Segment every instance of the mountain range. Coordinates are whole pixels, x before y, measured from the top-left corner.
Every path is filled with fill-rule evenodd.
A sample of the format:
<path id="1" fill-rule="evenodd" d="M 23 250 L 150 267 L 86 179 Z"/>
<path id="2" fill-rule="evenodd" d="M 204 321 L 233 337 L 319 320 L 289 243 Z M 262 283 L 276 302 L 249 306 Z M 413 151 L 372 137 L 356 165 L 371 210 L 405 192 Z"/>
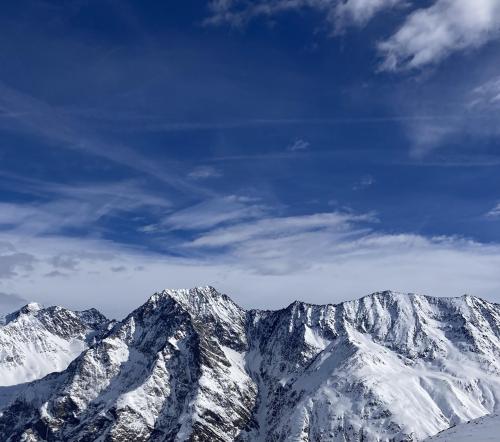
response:
<path id="1" fill-rule="evenodd" d="M 475 297 L 443 298 L 385 291 L 335 305 L 314 305 L 296 301 L 282 311 L 243 310 L 227 296 L 210 287 L 187 290 L 166 290 L 155 295 L 121 321 L 110 321 L 94 309 L 76 313 L 60 307 L 43 308 L 32 303 L 6 316 L 0 328 L 0 440 L 5 441 L 280 441 L 422 441 L 434 435 L 441 442 L 447 431 L 459 431 L 466 422 L 499 412 L 500 397 L 500 306 Z M 500 420 L 491 418 L 488 429 Z"/>

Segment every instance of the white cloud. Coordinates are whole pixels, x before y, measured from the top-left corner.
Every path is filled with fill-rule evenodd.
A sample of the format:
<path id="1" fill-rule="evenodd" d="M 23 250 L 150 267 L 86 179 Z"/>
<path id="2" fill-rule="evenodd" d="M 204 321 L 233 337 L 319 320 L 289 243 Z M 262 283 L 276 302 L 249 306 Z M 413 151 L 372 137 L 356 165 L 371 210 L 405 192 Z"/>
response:
<path id="1" fill-rule="evenodd" d="M 498 38 L 500 34 L 500 2 L 496 0 L 435 0 L 429 5 L 419 8 L 419 3 L 406 0 L 257 0 L 253 1 L 239 0 L 214 0 L 209 4 L 211 15 L 206 21 L 207 24 L 228 24 L 235 27 L 241 27 L 256 17 L 273 17 L 287 11 L 300 11 L 308 9 L 317 11 L 331 28 L 334 35 L 340 33 L 349 27 L 363 27 L 376 16 L 384 11 L 396 8 L 406 14 L 403 23 L 394 34 L 377 45 L 383 60 L 380 66 L 381 70 L 393 71 L 420 68 L 440 62 L 455 52 L 479 48 L 490 41 Z"/>
<path id="2" fill-rule="evenodd" d="M 476 87 L 471 94 L 471 100 L 469 104 L 470 108 L 474 110 L 480 109 L 481 110 L 498 110 L 500 107 L 500 76 L 497 76 Z"/>
<path id="3" fill-rule="evenodd" d="M 370 187 L 375 184 L 376 181 L 374 177 L 370 175 L 365 175 L 353 186 L 353 190 L 357 191 L 366 189 Z"/>
<path id="4" fill-rule="evenodd" d="M 72 186 L 53 183 L 43 183 L 35 181 L 31 183 L 23 183 L 23 190 L 28 193 L 32 192 L 36 195 L 51 199 L 47 202 L 33 202 L 24 204 L 0 203 L 0 227 L 31 235 L 35 234 L 58 233 L 67 228 L 81 228 L 97 221 L 105 216 L 125 212 L 148 208 L 155 211 L 165 211 L 170 207 L 170 203 L 167 199 L 152 194 L 144 190 L 134 182 L 128 181 L 105 183 L 96 183 Z"/>
<path id="5" fill-rule="evenodd" d="M 293 143 L 288 146 L 287 150 L 294 152 L 308 149 L 310 147 L 310 143 L 309 142 L 302 139 L 295 139 Z"/>
<path id="6" fill-rule="evenodd" d="M 500 2 L 496 0 L 436 0 L 431 6 L 414 11 L 406 19 L 401 27 L 389 38 L 379 44 L 379 49 L 384 58 L 381 69 L 391 71 L 403 69 L 414 69 L 437 63 L 456 52 L 480 47 L 489 41 L 498 38 L 500 33 Z"/>
<path id="7" fill-rule="evenodd" d="M 384 10 L 406 3 L 405 1 L 399 0 L 348 0 L 337 2 L 330 21 L 332 19 L 337 30 L 340 30 L 350 25 L 363 26 L 367 24 L 375 15 Z"/>
<path id="8" fill-rule="evenodd" d="M 189 171 L 188 177 L 195 180 L 198 180 L 210 178 L 214 178 L 221 177 L 222 175 L 220 171 L 215 168 L 211 166 L 200 166 L 193 169 L 190 173 Z"/>
<path id="9" fill-rule="evenodd" d="M 205 230 L 226 223 L 240 222 L 244 220 L 253 219 L 263 216 L 267 210 L 266 206 L 262 204 L 257 200 L 242 196 L 230 195 L 228 196 L 215 198 L 206 200 L 202 202 L 174 212 L 163 220 L 156 226 L 156 230 L 163 228 L 174 230 Z"/>
<path id="10" fill-rule="evenodd" d="M 190 244 L 191 247 L 211 247 L 232 246 L 243 243 L 247 245 L 249 240 L 260 240 L 264 239 L 270 241 L 299 236 L 306 233 L 311 233 L 325 232 L 338 234 L 346 231 L 349 227 L 351 222 L 367 221 L 372 219 L 369 215 L 362 215 L 359 216 L 340 213 L 317 213 L 317 214 L 297 216 L 281 217 L 272 217 L 241 223 L 227 227 L 217 229 L 205 234 L 203 234 Z"/>
<path id="11" fill-rule="evenodd" d="M 155 253 L 145 248 L 128 246 L 100 238 L 77 238 L 64 235 L 64 230 L 50 231 L 46 228 L 31 228 L 28 220 L 16 226 L 3 225 L 0 231 L 0 292 L 17 293 L 27 299 L 74 308 L 96 307 L 113 316 L 124 315 L 141 303 L 154 291 L 167 287 L 189 287 L 199 285 L 213 285 L 228 293 L 245 307 L 278 308 L 296 299 L 319 303 L 337 302 L 381 289 L 422 292 L 433 295 L 459 295 L 466 291 L 500 302 L 500 245 L 488 245 L 457 238 L 431 238 L 409 234 L 388 234 L 375 230 L 376 220 L 372 214 L 358 214 L 340 211 L 283 217 L 253 198 L 230 196 L 222 199 L 207 201 L 170 215 L 161 228 L 182 230 L 173 242 L 159 234 L 154 240 L 159 249 L 163 248 L 170 253 Z M 22 213 L 27 207 L 12 205 L 12 213 Z"/>
<path id="12" fill-rule="evenodd" d="M 379 233 L 370 229 L 370 217 L 331 213 L 297 217 L 272 218 L 241 223 L 233 228 L 219 229 L 207 234 L 200 234 L 198 244 L 190 244 L 195 249 L 192 258 L 175 258 L 148 252 L 99 239 L 79 239 L 57 236 L 30 237 L 6 232 L 0 234 L 0 241 L 9 245 L 10 253 L 24 254 L 36 257 L 28 274 L 22 272 L 0 279 L 0 291 L 15 292 L 46 304 L 60 304 L 75 308 L 98 307 L 108 314 L 118 316 L 123 315 L 141 303 L 154 291 L 167 287 L 187 287 L 210 284 L 228 293 L 244 307 L 278 308 L 296 299 L 319 303 L 336 302 L 383 289 L 419 292 L 439 296 L 455 296 L 467 292 L 500 302 L 500 246 L 476 243 L 457 238 L 427 238 L 417 235 Z M 79 260 L 77 268 L 64 269 L 64 275 L 54 274 L 53 258 L 58 255 L 72 256 Z M 224 245 L 224 254 L 213 253 L 209 245 Z"/>
<path id="13" fill-rule="evenodd" d="M 302 270 L 318 264 L 325 259 L 326 255 L 333 251 L 339 243 L 367 231 L 366 227 L 362 228 L 358 224 L 364 221 L 372 220 L 371 215 L 356 215 L 340 213 L 318 213 L 309 215 L 282 217 L 271 217 L 239 223 L 231 226 L 216 229 L 200 235 L 195 239 L 183 246 L 207 254 L 212 254 L 211 249 L 222 250 L 221 258 L 243 263 L 250 270 L 264 274 L 288 274 L 294 270 Z"/>
<path id="14" fill-rule="evenodd" d="M 452 137 L 456 135 L 460 128 L 454 121 L 436 119 L 432 120 L 413 121 L 407 125 L 407 135 L 411 138 L 412 142 L 410 153 L 412 157 L 420 159 L 424 157 L 432 151 L 438 148 Z"/>
<path id="15" fill-rule="evenodd" d="M 500 203 L 499 203 L 489 211 L 486 215 L 487 217 L 494 218 L 500 218 Z"/>
<path id="16" fill-rule="evenodd" d="M 414 157 L 421 158 L 437 148 L 467 136 L 480 140 L 500 136 L 500 127 L 497 122 L 500 115 L 500 78 L 497 74 L 492 77 L 481 81 L 467 79 L 460 84 L 454 84 L 452 92 L 431 90 L 428 97 L 419 96 L 414 112 L 418 114 L 415 118 L 408 119 L 404 124 L 409 138 L 412 142 L 411 153 Z M 438 100 L 436 100 L 436 94 L 440 94 Z M 487 165 L 489 161 L 480 161 Z M 409 99 L 410 104 L 416 101 Z M 451 111 L 449 104 L 453 104 Z M 480 158 L 476 154 L 476 159 Z"/>
<path id="17" fill-rule="evenodd" d="M 206 20 L 206 24 L 227 24 L 238 27 L 257 17 L 270 17 L 288 11 L 298 11 L 306 9 L 312 9 L 324 14 L 326 20 L 335 32 L 342 32 L 346 27 L 353 26 L 362 27 L 368 23 L 375 15 L 383 10 L 391 8 L 397 5 L 407 3 L 403 0 L 259 0 L 251 2 L 240 0 L 213 0 L 210 5 L 212 15 Z"/>

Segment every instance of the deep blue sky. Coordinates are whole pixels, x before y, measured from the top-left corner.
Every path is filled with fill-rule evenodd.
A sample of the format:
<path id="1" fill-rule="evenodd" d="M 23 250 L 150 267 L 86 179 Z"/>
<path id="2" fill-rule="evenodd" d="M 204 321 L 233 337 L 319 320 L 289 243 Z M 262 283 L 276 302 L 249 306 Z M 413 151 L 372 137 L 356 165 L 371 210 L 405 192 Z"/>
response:
<path id="1" fill-rule="evenodd" d="M 500 244 L 500 125 L 500 11 L 495 0 L 470 1 L 326 0 L 191 1 L 20 1 L 3 4 L 0 26 L 0 291 L 76 308 L 96 304 L 112 315 L 120 315 L 158 288 L 215 284 L 246 306 L 276 307 L 298 297 L 313 302 L 332 302 L 385 288 L 457 296 L 467 291 L 495 300 L 500 300 Z"/>

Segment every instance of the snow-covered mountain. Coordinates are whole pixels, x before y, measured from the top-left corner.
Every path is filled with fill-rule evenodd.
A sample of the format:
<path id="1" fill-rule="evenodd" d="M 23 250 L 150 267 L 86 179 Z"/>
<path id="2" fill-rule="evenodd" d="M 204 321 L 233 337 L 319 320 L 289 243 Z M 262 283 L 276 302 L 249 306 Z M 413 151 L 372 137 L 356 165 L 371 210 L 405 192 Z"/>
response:
<path id="1" fill-rule="evenodd" d="M 0 414 L 0 439 L 8 441 L 234 441 L 421 441 L 449 427 L 498 411 L 500 395 L 500 306 L 472 297 L 440 298 L 384 292 L 336 305 L 319 306 L 297 302 L 280 311 L 245 311 L 215 289 L 209 287 L 189 290 L 168 290 L 154 295 L 142 306 L 99 338 L 63 371 L 20 386 Z"/>
<path id="2" fill-rule="evenodd" d="M 36 303 L 31 303 L 14 312 L 5 316 L 0 327 L 0 386 L 10 386 L 38 379 L 52 372 L 65 370 L 70 362 L 78 356 L 101 334 L 105 331 L 109 321 L 95 309 L 79 312 L 75 312 L 59 307 L 44 308 Z"/>

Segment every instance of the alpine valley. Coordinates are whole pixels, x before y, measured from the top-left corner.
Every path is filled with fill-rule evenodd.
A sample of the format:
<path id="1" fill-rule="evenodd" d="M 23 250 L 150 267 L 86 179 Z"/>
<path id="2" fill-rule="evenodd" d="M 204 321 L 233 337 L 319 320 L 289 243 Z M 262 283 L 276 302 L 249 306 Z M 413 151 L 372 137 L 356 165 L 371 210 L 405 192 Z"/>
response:
<path id="1" fill-rule="evenodd" d="M 119 322 L 108 320 L 95 309 L 77 313 L 60 307 L 45 308 L 33 303 L 5 316 L 0 325 L 0 440 L 5 442 L 30 441 L 118 441 L 270 441 L 388 441 L 457 440 L 461 433 L 500 435 L 500 421 L 496 416 L 500 407 L 500 306 L 472 296 L 444 298 L 389 292 L 381 292 L 336 305 L 314 305 L 298 302 L 278 311 L 244 310 L 212 287 L 166 291 L 154 294 L 146 303 Z"/>

